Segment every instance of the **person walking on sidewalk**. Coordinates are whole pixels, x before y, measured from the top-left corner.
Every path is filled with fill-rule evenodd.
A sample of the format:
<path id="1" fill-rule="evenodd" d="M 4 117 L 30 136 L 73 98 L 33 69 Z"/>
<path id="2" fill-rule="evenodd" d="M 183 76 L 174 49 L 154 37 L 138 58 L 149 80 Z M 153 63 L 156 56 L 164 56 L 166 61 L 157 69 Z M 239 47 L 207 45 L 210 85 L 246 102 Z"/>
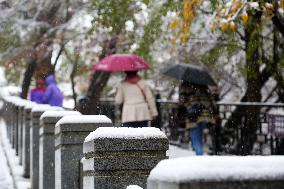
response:
<path id="1" fill-rule="evenodd" d="M 189 130 L 190 134 L 191 142 L 196 155 L 203 155 L 203 130 L 208 127 L 209 124 L 214 125 L 215 124 L 214 113 L 214 106 L 215 102 L 212 98 L 212 96 L 209 92 L 207 86 L 199 85 L 192 84 L 188 82 L 182 82 L 180 89 L 180 99 L 184 104 L 187 110 L 187 122 L 186 126 Z"/>
<path id="2" fill-rule="evenodd" d="M 147 127 L 150 121 L 154 119 L 158 116 L 157 107 L 156 109 L 155 99 L 149 87 L 146 83 L 141 77 L 137 75 L 137 71 L 126 71 L 126 77 L 124 81 L 120 84 L 117 90 L 117 93 L 115 97 L 115 104 L 123 104 L 122 113 L 122 127 Z"/>

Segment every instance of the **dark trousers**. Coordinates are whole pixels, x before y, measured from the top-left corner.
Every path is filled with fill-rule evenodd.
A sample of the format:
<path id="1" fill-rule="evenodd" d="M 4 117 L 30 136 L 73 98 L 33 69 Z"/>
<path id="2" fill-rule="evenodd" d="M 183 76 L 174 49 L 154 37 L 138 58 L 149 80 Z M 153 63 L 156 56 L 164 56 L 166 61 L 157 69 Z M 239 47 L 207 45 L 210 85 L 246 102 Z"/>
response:
<path id="1" fill-rule="evenodd" d="M 135 128 L 144 127 L 148 127 L 148 125 L 149 121 L 137 121 L 133 122 L 126 122 L 122 124 L 122 127 L 131 127 Z"/>

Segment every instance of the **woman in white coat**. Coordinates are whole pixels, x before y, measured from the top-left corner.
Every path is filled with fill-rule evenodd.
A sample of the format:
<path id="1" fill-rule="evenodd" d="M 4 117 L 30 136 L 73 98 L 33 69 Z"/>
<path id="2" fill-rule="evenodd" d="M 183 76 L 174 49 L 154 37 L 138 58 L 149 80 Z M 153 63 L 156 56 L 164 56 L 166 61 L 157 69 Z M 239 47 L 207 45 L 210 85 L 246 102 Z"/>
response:
<path id="1" fill-rule="evenodd" d="M 125 80 L 119 85 L 115 99 L 115 104 L 123 104 L 122 113 L 122 127 L 147 127 L 150 120 L 155 119 L 158 115 L 154 97 L 149 87 L 146 83 L 141 77 L 137 75 L 137 71 L 127 71 Z"/>

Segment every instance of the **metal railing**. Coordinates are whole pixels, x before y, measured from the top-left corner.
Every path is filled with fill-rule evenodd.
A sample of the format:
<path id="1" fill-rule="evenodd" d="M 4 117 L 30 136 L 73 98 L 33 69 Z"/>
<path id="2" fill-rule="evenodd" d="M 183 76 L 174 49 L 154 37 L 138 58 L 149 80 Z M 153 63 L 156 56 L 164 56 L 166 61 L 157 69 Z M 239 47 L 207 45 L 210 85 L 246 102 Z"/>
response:
<path id="1" fill-rule="evenodd" d="M 278 154 L 280 150 L 280 142 L 284 135 L 280 135 L 276 132 L 282 131 L 284 128 L 284 103 L 266 103 L 244 102 L 240 103 L 222 102 L 218 103 L 220 115 L 222 121 L 221 126 L 221 135 L 226 141 L 223 150 L 229 153 L 233 153 L 239 155 L 257 154 L 262 155 Z M 248 136 L 253 134 L 249 132 L 255 132 L 255 136 Z M 252 142 L 253 142 L 252 146 L 247 146 Z"/>
<path id="2" fill-rule="evenodd" d="M 267 154 L 278 154 L 280 146 L 279 147 L 280 142 L 284 135 L 278 132 L 283 132 L 284 126 L 284 103 L 253 103 L 245 102 L 241 103 L 227 102 L 220 102 L 218 103 L 221 121 L 220 123 L 213 128 L 211 134 L 215 136 L 212 137 L 213 142 L 211 148 L 213 153 L 218 154 L 220 153 L 242 155 L 255 154 L 259 154 L 263 155 Z M 183 126 L 179 125 L 184 122 L 183 117 L 179 117 L 178 112 L 178 101 L 170 101 L 157 99 L 157 105 L 159 113 L 159 119 L 152 122 L 152 126 L 160 128 L 164 131 L 172 143 L 180 145 L 189 141 L 186 130 Z M 113 99 L 107 98 L 109 99 L 101 99 L 100 104 L 100 113 L 106 115 L 112 119 L 117 126 L 121 124 L 120 118 L 121 116 L 121 107 L 114 105 Z M 256 127 L 255 141 L 250 152 L 248 152 L 248 142 L 249 144 L 247 133 L 248 127 Z M 249 110 L 255 111 L 258 115 L 251 114 Z"/>

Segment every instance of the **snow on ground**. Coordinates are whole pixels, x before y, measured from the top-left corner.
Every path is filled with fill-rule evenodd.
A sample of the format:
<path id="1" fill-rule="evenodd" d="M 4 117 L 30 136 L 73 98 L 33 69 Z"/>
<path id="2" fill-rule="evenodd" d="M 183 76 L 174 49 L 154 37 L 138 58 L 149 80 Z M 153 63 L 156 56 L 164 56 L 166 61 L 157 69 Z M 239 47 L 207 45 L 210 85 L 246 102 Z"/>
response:
<path id="1" fill-rule="evenodd" d="M 2 147 L 2 141 L 1 141 L 0 154 L 0 168 L 1 166 L 0 173 L 0 188 L 3 189 L 12 189 L 13 187 L 11 174 L 10 176 L 9 166 L 8 168 L 6 158 L 5 156 L 5 153 Z M 3 137 L 1 134 L 0 136 L 0 141 Z"/>
<path id="2" fill-rule="evenodd" d="M 131 185 L 126 188 L 127 189 L 144 189 L 136 185 Z"/>
<path id="3" fill-rule="evenodd" d="M 167 157 L 168 155 L 170 159 L 175 158 L 184 157 L 191 156 L 195 156 L 195 152 L 191 150 L 187 149 L 185 149 L 172 145 L 171 146 L 170 144 L 169 149 L 167 152 Z"/>
<path id="4" fill-rule="evenodd" d="M 5 176 L 5 182 L 3 178 L 3 182 L 1 181 L 2 179 L 0 179 L 0 189 L 14 189 L 14 188 L 18 189 L 26 189 L 30 188 L 30 184 L 28 179 L 23 178 L 23 167 L 19 165 L 19 160 L 18 156 L 15 155 L 15 151 L 11 146 L 8 140 L 6 130 L 6 126 L 2 118 L 0 118 L 0 141 L 2 145 L 0 147 L 0 168 L 1 166 L 0 173 L 0 178 Z M 1 154 L 6 154 L 8 158 L 7 158 Z M 13 181 L 16 184 L 13 188 Z M 2 187 L 3 184 L 3 188 Z"/>

